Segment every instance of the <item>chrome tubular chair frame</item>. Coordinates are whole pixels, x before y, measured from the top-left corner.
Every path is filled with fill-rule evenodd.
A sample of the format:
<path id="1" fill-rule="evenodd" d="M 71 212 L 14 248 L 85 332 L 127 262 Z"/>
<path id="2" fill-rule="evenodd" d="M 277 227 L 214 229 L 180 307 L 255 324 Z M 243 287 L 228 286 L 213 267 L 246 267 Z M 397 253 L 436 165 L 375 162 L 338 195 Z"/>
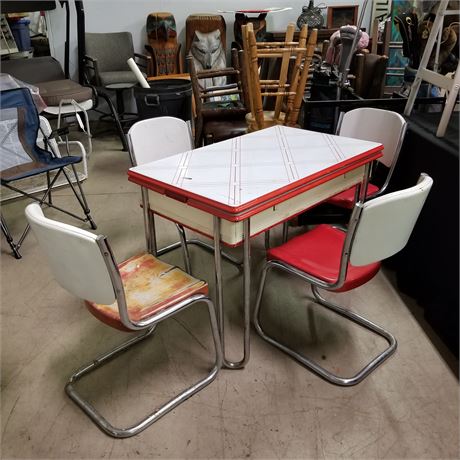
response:
<path id="1" fill-rule="evenodd" d="M 341 292 L 351 290 L 368 282 L 376 275 L 380 267 L 380 261 L 395 254 L 406 246 L 434 181 L 423 172 L 415 186 L 401 190 L 364 202 L 367 183 L 357 193 L 359 201 L 355 204 L 346 233 L 342 234 L 340 229 L 327 225 L 320 226 L 293 239 L 269 251 L 269 260 L 265 265 L 262 275 L 254 315 L 255 329 L 266 341 L 280 349 L 331 383 L 344 386 L 351 386 L 360 382 L 396 351 L 397 343 L 393 335 L 365 318 L 326 299 L 320 294 L 319 289 Z M 316 302 L 387 340 L 388 346 L 352 377 L 342 377 L 334 374 L 270 336 L 263 330 L 260 321 L 261 302 L 268 272 L 274 267 L 309 282 Z"/>
<path id="2" fill-rule="evenodd" d="M 202 294 L 196 294 L 184 300 L 169 308 L 165 309 L 143 321 L 132 321 L 129 316 L 122 281 L 111 249 L 105 237 L 99 236 L 97 242 L 105 261 L 114 287 L 121 321 L 126 328 L 133 331 L 138 330 L 144 330 L 145 332 L 125 342 L 111 350 L 101 355 L 75 372 L 68 381 L 65 388 L 67 394 L 91 419 L 103 432 L 116 438 L 125 438 L 133 436 L 141 432 L 190 397 L 211 383 L 216 377 L 222 365 L 222 356 L 218 326 L 213 303 L 209 298 Z M 205 377 L 184 390 L 167 402 L 163 404 L 146 417 L 137 423 L 127 428 L 116 428 L 77 392 L 74 385 L 78 380 L 127 350 L 132 346 L 151 336 L 158 324 L 164 320 L 200 302 L 206 304 L 209 316 L 215 350 L 215 362 L 210 372 Z"/>
<path id="3" fill-rule="evenodd" d="M 394 147 L 394 152 L 392 156 L 392 160 L 385 178 L 384 182 L 377 192 L 367 195 L 365 198 L 366 200 L 374 198 L 383 194 L 386 190 L 388 186 L 399 158 L 399 156 L 405 137 L 408 125 L 406 122 L 401 127 L 398 135 L 398 139 L 397 143 Z M 340 112 L 338 122 L 335 133 L 337 135 L 342 135 L 350 137 L 354 137 L 359 138 L 358 134 L 352 133 L 353 134 L 344 133 L 346 134 L 341 133 L 342 126 L 346 112 Z M 384 141 L 376 140 L 381 142 L 385 145 Z"/>
<path id="4" fill-rule="evenodd" d="M 265 340 L 289 355 L 331 383 L 343 386 L 352 386 L 360 382 L 396 351 L 397 343 L 393 335 L 379 326 L 359 315 L 338 305 L 324 299 L 318 291 L 318 287 L 328 290 L 341 287 L 345 280 L 353 241 L 362 210 L 362 202 L 356 204 L 350 220 L 349 228 L 343 246 L 338 279 L 333 283 L 328 283 L 304 272 L 296 269 L 281 262 L 273 260 L 266 263 L 263 271 L 254 313 L 254 325 L 259 335 Z M 297 276 L 312 284 L 312 292 L 317 302 L 338 314 L 381 336 L 387 340 L 389 345 L 386 349 L 374 358 L 357 373 L 350 378 L 337 376 L 316 363 L 269 336 L 262 328 L 260 321 L 261 302 L 266 282 L 267 274 L 273 267 Z"/>
<path id="5" fill-rule="evenodd" d="M 397 341 L 393 335 L 379 326 L 360 315 L 324 299 L 318 291 L 318 287 L 313 284 L 311 286 L 312 292 L 318 304 L 322 305 L 332 311 L 379 335 L 387 340 L 389 345 L 386 349 L 374 358 L 352 377 L 346 378 L 335 375 L 315 362 L 274 339 L 263 330 L 260 321 L 261 302 L 268 272 L 272 269 L 276 268 L 297 276 L 311 283 L 311 277 L 300 271 L 276 261 L 269 261 L 263 270 L 261 284 L 258 294 L 254 316 L 254 325 L 259 335 L 268 342 L 292 357 L 331 383 L 343 386 L 351 386 L 359 383 L 396 351 L 397 345 Z"/>
<path id="6" fill-rule="evenodd" d="M 144 223 L 145 229 L 147 250 L 156 257 L 164 254 L 181 247 L 183 252 L 185 271 L 190 274 L 192 274 L 190 257 L 188 249 L 188 245 L 196 245 L 211 253 L 215 251 L 214 246 L 211 244 L 195 238 L 187 239 L 185 229 L 181 224 L 175 224 L 179 234 L 179 241 L 158 249 L 157 246 L 155 224 L 155 212 L 150 207 L 147 188 L 142 187 L 142 204 L 144 216 Z M 242 262 L 231 255 L 224 252 L 222 252 L 222 257 L 230 263 L 238 267 L 240 271 L 242 268 Z"/>

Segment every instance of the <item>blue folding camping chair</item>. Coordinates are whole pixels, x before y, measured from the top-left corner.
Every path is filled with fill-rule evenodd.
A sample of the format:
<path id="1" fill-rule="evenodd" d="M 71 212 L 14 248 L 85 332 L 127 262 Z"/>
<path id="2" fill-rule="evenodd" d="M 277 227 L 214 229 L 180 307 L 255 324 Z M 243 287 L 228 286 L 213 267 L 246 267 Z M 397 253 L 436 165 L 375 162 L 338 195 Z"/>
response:
<path id="1" fill-rule="evenodd" d="M 28 88 L 17 88 L 0 92 L 0 173 L 1 185 L 15 192 L 37 201 L 41 206 L 45 205 L 56 209 L 84 222 L 88 222 L 93 229 L 97 228 L 90 214 L 89 208 L 76 171 L 75 164 L 82 162 L 82 157 L 69 155 L 60 157 L 53 153 L 45 138 L 44 149 L 37 145 L 37 138 L 39 127 L 39 116 Z M 53 204 L 51 197 L 51 191 L 58 178 L 64 176 L 84 212 L 84 218 Z M 21 189 L 16 185 L 16 181 L 42 174 L 46 175 L 46 189 L 41 197 L 37 197 L 30 193 Z M 1 229 L 17 259 L 22 258 L 19 250 L 29 230 L 28 224 L 16 243 L 14 241 L 3 215 L 1 212 Z M 72 169 L 75 182 L 77 187 L 73 184 L 69 168 Z"/>

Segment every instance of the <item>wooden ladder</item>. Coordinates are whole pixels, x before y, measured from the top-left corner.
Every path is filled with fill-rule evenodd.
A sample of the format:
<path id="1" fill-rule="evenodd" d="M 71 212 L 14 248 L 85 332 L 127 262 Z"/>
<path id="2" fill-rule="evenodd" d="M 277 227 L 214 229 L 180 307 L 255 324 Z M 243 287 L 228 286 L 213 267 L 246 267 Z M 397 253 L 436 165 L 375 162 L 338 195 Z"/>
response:
<path id="1" fill-rule="evenodd" d="M 453 79 L 426 68 L 437 38 L 436 63 L 440 45 L 444 20 L 445 15 L 460 15 L 460 10 L 447 10 L 448 0 L 441 0 L 422 58 L 405 107 L 404 113 L 407 117 L 411 114 L 422 80 L 446 90 L 448 94 L 436 134 L 437 137 L 443 137 L 445 133 L 451 114 L 454 108 L 459 91 L 460 85 L 460 60 Z"/>

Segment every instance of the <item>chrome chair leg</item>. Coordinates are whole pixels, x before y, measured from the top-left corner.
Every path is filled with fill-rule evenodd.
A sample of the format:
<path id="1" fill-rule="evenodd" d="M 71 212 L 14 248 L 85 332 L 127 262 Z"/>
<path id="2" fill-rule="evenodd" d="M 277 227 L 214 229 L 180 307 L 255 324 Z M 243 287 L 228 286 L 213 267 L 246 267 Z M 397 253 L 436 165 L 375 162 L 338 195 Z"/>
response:
<path id="1" fill-rule="evenodd" d="M 72 375 L 65 386 L 65 390 L 67 394 L 91 419 L 102 431 L 111 436 L 117 438 L 125 438 L 133 436 L 141 432 L 190 397 L 211 383 L 216 377 L 218 372 L 222 365 L 222 354 L 220 346 L 220 340 L 214 307 L 211 301 L 207 297 L 203 297 L 194 301 L 183 308 L 187 308 L 198 302 L 202 302 L 206 303 L 210 321 L 215 351 L 215 362 L 213 367 L 206 377 L 202 378 L 197 382 L 184 390 L 167 402 L 155 409 L 152 413 L 142 420 L 135 424 L 127 428 L 116 428 L 103 416 L 95 409 L 93 405 L 83 398 L 76 390 L 74 384 L 83 377 L 123 353 L 136 344 L 151 336 L 158 323 L 149 328 L 142 334 L 125 342 L 82 367 Z"/>
<path id="2" fill-rule="evenodd" d="M 289 225 L 288 221 L 284 221 L 286 222 L 283 222 L 282 235 L 282 241 L 283 243 L 287 242 L 288 238 Z"/>
<path id="3" fill-rule="evenodd" d="M 263 339 L 292 357 L 306 367 L 310 369 L 329 382 L 337 385 L 346 386 L 351 386 L 359 383 L 395 352 L 397 345 L 395 337 L 390 333 L 374 323 L 368 320 L 360 315 L 324 299 L 318 291 L 318 286 L 311 285 L 313 294 L 317 303 L 369 330 L 388 340 L 389 346 L 374 358 L 357 373 L 353 376 L 349 378 L 340 377 L 330 372 L 315 362 L 274 339 L 263 330 L 260 323 L 261 302 L 268 273 L 273 268 L 277 268 L 302 278 L 302 274 L 293 269 L 275 261 L 269 261 L 265 266 L 263 270 L 254 313 L 254 322 L 255 328 L 258 333 Z"/>
<path id="4" fill-rule="evenodd" d="M 265 250 L 269 250 L 270 248 L 270 230 L 267 230 L 264 235 L 264 242 Z"/>
<path id="5" fill-rule="evenodd" d="M 186 236 L 185 230 L 183 226 L 176 223 L 176 227 L 178 231 L 180 240 L 180 244 L 182 249 L 185 267 L 185 271 L 191 275 L 192 274 L 191 265 Z"/>
<path id="6" fill-rule="evenodd" d="M 287 222 L 283 222 L 282 233 L 282 241 L 283 243 L 287 242 L 288 236 L 288 231 L 289 227 L 288 226 L 288 222 L 286 221 Z M 265 250 L 269 250 L 270 248 L 270 230 L 266 230 L 264 236 L 264 242 Z"/>

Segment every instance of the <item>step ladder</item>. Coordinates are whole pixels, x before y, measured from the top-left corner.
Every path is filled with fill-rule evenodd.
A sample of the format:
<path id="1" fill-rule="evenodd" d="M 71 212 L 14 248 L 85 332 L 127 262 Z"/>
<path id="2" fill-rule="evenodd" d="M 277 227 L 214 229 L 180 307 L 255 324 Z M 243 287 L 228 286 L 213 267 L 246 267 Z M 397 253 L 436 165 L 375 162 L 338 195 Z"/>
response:
<path id="1" fill-rule="evenodd" d="M 407 117 L 411 114 L 421 83 L 425 81 L 446 90 L 448 94 L 436 134 L 437 137 L 443 137 L 445 133 L 452 112 L 455 106 L 460 86 L 460 60 L 453 79 L 449 77 L 439 74 L 435 71 L 426 69 L 428 62 L 437 40 L 435 67 L 436 70 L 443 28 L 444 18 L 447 15 L 460 15 L 460 10 L 447 10 L 448 0 L 441 0 L 422 58 L 405 107 L 404 113 Z"/>

